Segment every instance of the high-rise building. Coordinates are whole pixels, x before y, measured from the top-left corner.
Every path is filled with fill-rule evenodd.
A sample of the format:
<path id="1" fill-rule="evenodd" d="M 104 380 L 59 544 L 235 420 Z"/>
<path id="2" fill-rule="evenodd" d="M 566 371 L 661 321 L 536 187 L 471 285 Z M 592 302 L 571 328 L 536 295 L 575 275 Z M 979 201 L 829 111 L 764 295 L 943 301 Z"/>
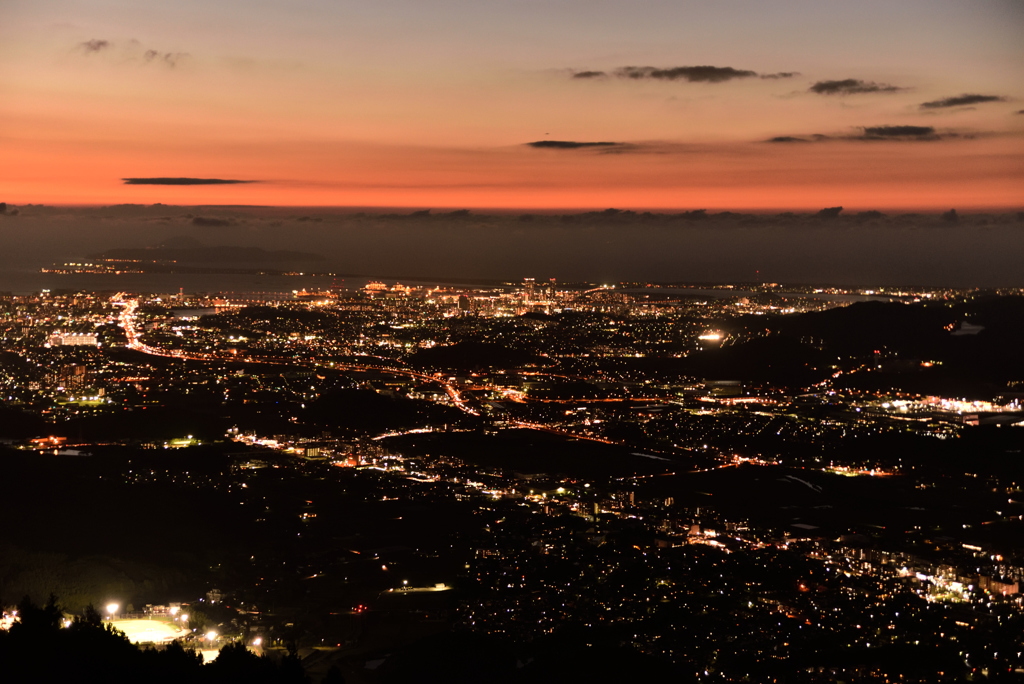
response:
<path id="1" fill-rule="evenodd" d="M 83 388 L 85 383 L 87 368 L 83 365 L 66 365 L 61 368 L 58 378 L 62 386 L 69 390 L 75 390 Z"/>
<path id="2" fill-rule="evenodd" d="M 535 295 L 535 279 L 531 277 L 532 278 L 524 278 L 524 287 L 525 299 L 528 303 L 534 301 Z"/>

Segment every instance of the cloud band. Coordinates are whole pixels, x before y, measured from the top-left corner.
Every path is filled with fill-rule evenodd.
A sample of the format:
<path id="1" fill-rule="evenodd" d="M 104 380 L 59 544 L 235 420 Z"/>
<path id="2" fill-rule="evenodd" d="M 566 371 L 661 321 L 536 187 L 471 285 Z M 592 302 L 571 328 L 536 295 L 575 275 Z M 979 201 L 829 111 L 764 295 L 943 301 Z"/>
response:
<path id="1" fill-rule="evenodd" d="M 155 177 L 151 178 L 123 178 L 122 181 L 127 185 L 214 185 L 255 183 L 260 181 L 231 179 L 201 178 L 175 177 Z"/>

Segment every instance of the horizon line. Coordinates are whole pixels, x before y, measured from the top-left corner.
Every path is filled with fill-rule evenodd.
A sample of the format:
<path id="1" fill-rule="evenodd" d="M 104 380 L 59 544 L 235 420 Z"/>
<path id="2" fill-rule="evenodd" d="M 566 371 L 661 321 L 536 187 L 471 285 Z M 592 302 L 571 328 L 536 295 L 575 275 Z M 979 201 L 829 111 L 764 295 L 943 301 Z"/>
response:
<path id="1" fill-rule="evenodd" d="M 928 214 L 941 214 L 954 210 L 958 213 L 1013 213 L 1024 212 L 1024 204 L 1009 206 L 914 206 L 897 207 L 877 206 L 847 206 L 840 204 L 810 207 L 723 207 L 713 206 L 693 207 L 616 207 L 602 206 L 530 207 L 443 205 L 430 206 L 416 205 L 341 205 L 305 204 L 179 204 L 127 202 L 103 203 L 62 202 L 46 203 L 21 203 L 5 202 L 8 208 L 38 207 L 80 209 L 98 209 L 120 207 L 155 207 L 178 208 L 288 210 L 302 209 L 351 213 L 376 213 L 415 212 L 426 211 L 439 214 L 463 211 L 485 215 L 489 213 L 516 215 L 528 214 L 545 215 L 556 215 L 568 213 L 600 213 L 614 209 L 620 212 L 663 214 L 674 214 L 703 211 L 709 214 L 738 213 L 757 215 L 778 215 L 788 213 L 812 215 L 822 210 L 843 207 L 840 216 L 869 211 L 889 212 L 895 214 L 921 213 Z"/>

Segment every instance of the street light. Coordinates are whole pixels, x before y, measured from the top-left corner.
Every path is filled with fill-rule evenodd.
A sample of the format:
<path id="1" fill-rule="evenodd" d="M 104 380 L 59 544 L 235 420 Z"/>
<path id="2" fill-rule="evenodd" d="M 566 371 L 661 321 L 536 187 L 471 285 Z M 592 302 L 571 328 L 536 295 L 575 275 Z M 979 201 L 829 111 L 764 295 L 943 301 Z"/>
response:
<path id="1" fill-rule="evenodd" d="M 119 608 L 119 604 L 115 603 L 111 603 L 106 606 L 106 609 L 110 617 L 108 618 L 112 620 L 114 616 L 117 612 Z"/>

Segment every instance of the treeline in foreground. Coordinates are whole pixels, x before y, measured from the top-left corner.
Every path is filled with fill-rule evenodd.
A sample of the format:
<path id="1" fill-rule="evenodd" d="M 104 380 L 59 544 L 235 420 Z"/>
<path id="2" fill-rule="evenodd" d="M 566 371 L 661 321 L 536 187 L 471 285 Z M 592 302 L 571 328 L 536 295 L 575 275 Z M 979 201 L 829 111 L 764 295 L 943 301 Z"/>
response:
<path id="1" fill-rule="evenodd" d="M 68 623 L 52 595 L 46 605 L 39 607 L 26 598 L 18 607 L 18 621 L 7 631 L 0 631 L 0 676 L 6 682 L 54 682 L 99 681 L 114 684 L 122 682 L 173 683 L 191 682 L 202 683 L 245 682 L 249 684 L 307 684 L 311 681 L 304 673 L 297 656 L 289 654 L 278 662 L 248 651 L 242 643 L 229 643 L 212 662 L 204 665 L 200 654 L 174 641 L 162 648 L 143 648 L 131 643 L 123 633 L 104 621 L 99 613 L 91 607 Z"/>

